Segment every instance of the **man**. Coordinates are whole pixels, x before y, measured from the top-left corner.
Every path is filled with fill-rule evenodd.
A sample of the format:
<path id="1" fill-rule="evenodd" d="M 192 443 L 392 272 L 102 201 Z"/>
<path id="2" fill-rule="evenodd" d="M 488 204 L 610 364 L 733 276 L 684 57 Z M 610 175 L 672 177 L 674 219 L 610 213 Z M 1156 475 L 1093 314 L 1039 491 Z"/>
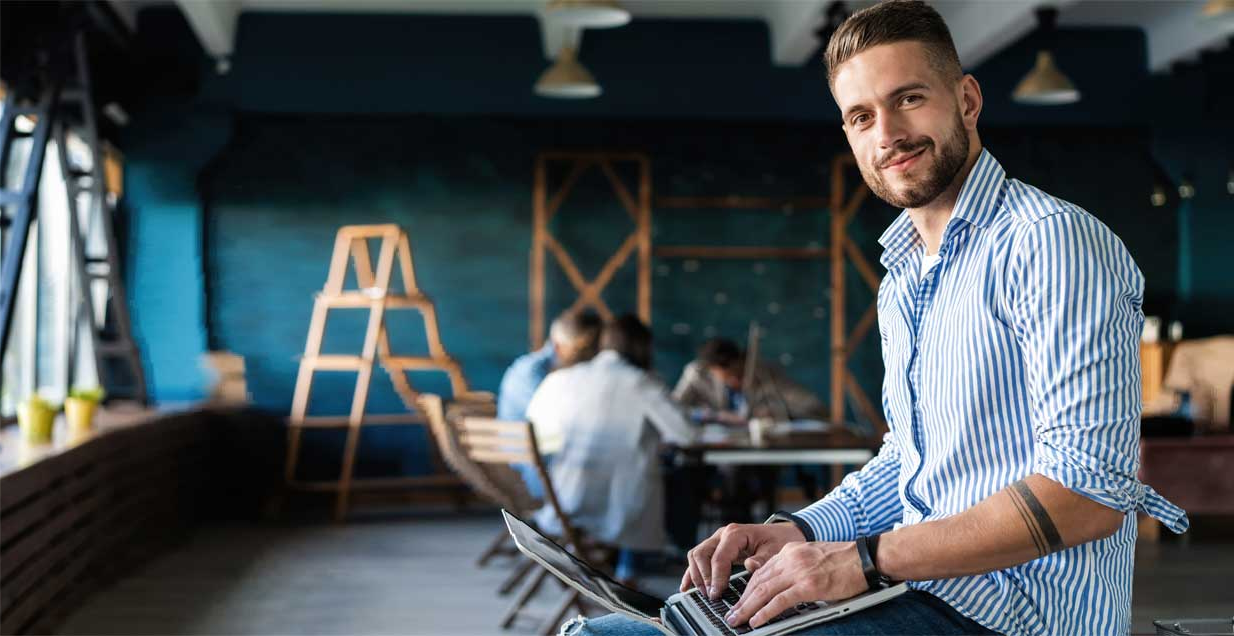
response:
<path id="1" fill-rule="evenodd" d="M 555 368 L 563 368 L 579 362 L 591 359 L 597 352 L 600 333 L 603 323 L 595 312 L 588 310 L 567 312 L 557 317 L 551 325 L 549 341 L 537 351 L 525 354 L 517 358 L 504 373 L 499 390 L 497 406 L 497 419 L 511 421 L 527 421 L 527 407 L 539 385 Z M 542 488 L 533 466 L 519 464 L 514 466 L 522 475 L 532 496 L 538 498 L 542 496 Z"/>
<path id="2" fill-rule="evenodd" d="M 843 128 L 867 185 L 882 199 L 905 210 L 880 239 L 886 273 L 877 300 L 885 371 L 883 401 L 890 429 L 877 456 L 829 495 L 780 523 L 726 527 L 692 550 L 682 589 L 725 581 L 735 561 L 756 572 L 727 620 L 757 627 L 800 601 L 847 599 L 889 579 L 909 581 L 912 591 L 890 602 L 801 632 L 807 634 L 1108 634 L 1129 632 L 1136 511 L 1148 512 L 1177 533 L 1188 528 L 1185 513 L 1136 480 L 1140 393 L 1138 345 L 1143 278 L 1117 236 L 1086 211 L 1006 176 L 996 159 L 982 148 L 976 127 L 983 100 L 977 80 L 962 73 L 949 32 L 937 13 L 920 1 L 895 1 L 858 11 L 837 30 L 826 50 L 829 85 L 842 114 Z M 640 633 L 607 616 L 571 632 L 581 634 Z"/>
<path id="3" fill-rule="evenodd" d="M 697 359 L 687 365 L 673 392 L 674 399 L 689 409 L 692 419 L 700 423 L 715 422 L 732 425 L 745 425 L 750 418 L 770 418 L 781 421 L 826 418 L 824 406 L 814 393 L 794 381 L 779 367 L 756 360 L 749 388 L 744 385 L 747 356 L 734 341 L 724 338 L 710 338 L 698 350 Z M 725 483 L 724 491 L 728 494 L 721 503 L 724 518 L 737 521 L 751 521 L 750 503 L 756 497 L 772 502 L 779 479 L 779 471 L 773 467 L 744 466 L 740 467 L 723 467 L 718 471 Z M 799 466 L 795 469 L 795 478 L 810 498 L 817 497 L 817 481 L 815 476 Z M 697 522 L 696 514 L 684 518 Z"/>
<path id="4" fill-rule="evenodd" d="M 664 384 L 651 373 L 652 333 L 635 315 L 624 315 L 604 328 L 601 352 L 592 360 L 549 374 L 533 397 L 527 411 L 539 438 L 546 435 L 561 441 L 549 475 L 563 512 L 590 536 L 623 549 L 617 567 L 617 576 L 627 580 L 635 574 L 637 554 L 660 551 L 665 544 L 664 499 L 659 452 L 659 443 L 689 444 L 696 431 L 671 399 Z M 546 507 L 535 517 L 541 528 L 551 533 L 561 531 L 553 511 Z"/>
<path id="5" fill-rule="evenodd" d="M 823 405 L 816 395 L 792 380 L 781 369 L 756 360 L 750 388 L 743 386 L 746 356 L 731 339 L 713 338 L 706 341 L 699 350 L 697 359 L 686 366 L 673 392 L 673 398 L 691 410 L 691 415 L 696 421 L 741 424 L 751 417 L 770 417 L 782 420 L 824 418 Z"/>

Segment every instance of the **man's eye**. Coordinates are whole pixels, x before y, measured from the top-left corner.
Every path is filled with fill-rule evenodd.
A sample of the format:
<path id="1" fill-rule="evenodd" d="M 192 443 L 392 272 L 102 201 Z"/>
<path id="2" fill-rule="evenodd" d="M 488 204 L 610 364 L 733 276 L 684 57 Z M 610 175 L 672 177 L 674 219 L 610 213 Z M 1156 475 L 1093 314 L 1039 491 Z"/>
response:
<path id="1" fill-rule="evenodd" d="M 859 114 L 854 117 L 852 121 L 853 125 L 860 125 L 865 123 L 869 121 L 870 117 L 868 114 Z"/>
<path id="2" fill-rule="evenodd" d="M 922 98 L 920 95 L 907 95 L 902 99 L 902 103 L 906 105 L 911 105 L 920 102 Z"/>

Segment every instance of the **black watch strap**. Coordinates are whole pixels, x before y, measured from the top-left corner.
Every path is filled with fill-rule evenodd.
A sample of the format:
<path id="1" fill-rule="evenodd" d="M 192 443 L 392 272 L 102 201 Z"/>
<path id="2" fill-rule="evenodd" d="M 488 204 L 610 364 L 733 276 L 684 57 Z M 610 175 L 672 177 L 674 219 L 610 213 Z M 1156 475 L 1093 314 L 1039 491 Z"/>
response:
<path id="1" fill-rule="evenodd" d="M 815 541 L 815 536 L 812 528 L 801 518 L 785 511 L 776 511 L 763 523 L 768 523 L 789 522 L 794 524 L 804 536 L 806 541 Z"/>
<path id="2" fill-rule="evenodd" d="M 855 541 L 863 573 L 869 588 L 875 590 L 887 588 L 891 583 L 890 579 L 881 573 L 877 567 L 877 550 L 879 539 L 879 534 L 868 537 L 858 537 Z"/>

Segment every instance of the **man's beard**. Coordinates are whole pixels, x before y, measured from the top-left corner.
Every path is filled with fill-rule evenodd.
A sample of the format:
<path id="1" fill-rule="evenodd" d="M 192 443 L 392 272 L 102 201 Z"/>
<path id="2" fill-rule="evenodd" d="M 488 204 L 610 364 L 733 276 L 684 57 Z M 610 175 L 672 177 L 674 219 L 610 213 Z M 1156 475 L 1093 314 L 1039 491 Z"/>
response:
<path id="1" fill-rule="evenodd" d="M 886 181 L 879 166 L 885 166 L 889 159 L 902 158 L 924 148 L 924 159 L 928 159 L 935 146 L 933 141 L 925 137 L 910 141 L 899 142 L 893 149 L 877 159 L 873 166 L 869 168 L 859 163 L 859 167 L 866 183 L 876 196 L 893 206 L 903 208 L 919 208 L 932 202 L 949 187 L 966 162 L 970 146 L 968 137 L 959 113 L 957 111 L 954 127 L 939 149 L 936 162 L 924 177 L 912 183 L 908 189 L 897 193 Z"/>

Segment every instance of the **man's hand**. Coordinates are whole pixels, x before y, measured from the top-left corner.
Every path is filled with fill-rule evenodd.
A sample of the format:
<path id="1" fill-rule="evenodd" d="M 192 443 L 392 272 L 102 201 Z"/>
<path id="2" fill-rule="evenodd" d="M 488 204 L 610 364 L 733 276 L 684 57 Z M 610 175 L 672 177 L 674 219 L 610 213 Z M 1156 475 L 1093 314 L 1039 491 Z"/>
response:
<path id="1" fill-rule="evenodd" d="M 751 628 L 757 628 L 786 610 L 800 603 L 815 601 L 836 601 L 853 597 L 868 590 L 855 542 L 804 542 L 787 545 L 753 574 L 742 597 L 725 618 L 728 623 L 735 626 L 748 622 Z"/>
<path id="2" fill-rule="evenodd" d="M 770 524 L 730 524 L 719 530 L 688 553 L 689 566 L 681 582 L 680 590 L 684 592 L 692 587 L 697 587 L 716 600 L 725 589 L 734 563 L 742 560 L 746 570 L 755 571 L 767 563 L 790 542 L 804 542 L 805 538 L 793 523 L 774 523 Z"/>

